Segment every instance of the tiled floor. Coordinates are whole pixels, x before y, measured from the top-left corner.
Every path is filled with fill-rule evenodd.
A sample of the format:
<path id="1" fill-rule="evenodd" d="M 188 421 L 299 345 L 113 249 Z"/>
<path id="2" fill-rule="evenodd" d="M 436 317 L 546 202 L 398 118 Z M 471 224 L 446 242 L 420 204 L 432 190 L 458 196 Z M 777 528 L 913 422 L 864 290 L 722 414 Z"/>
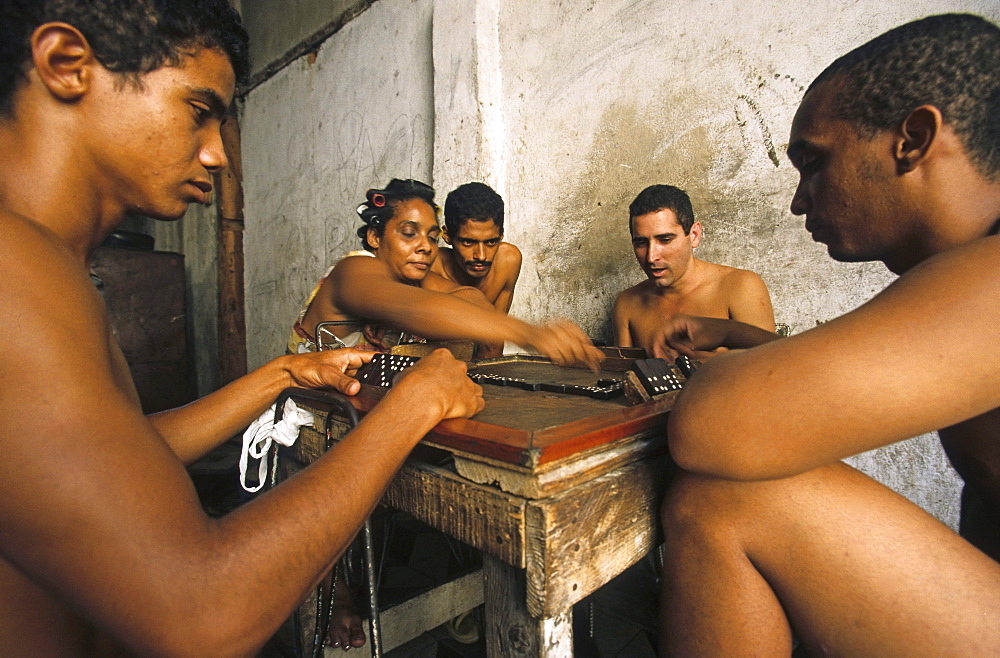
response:
<path id="1" fill-rule="evenodd" d="M 656 596 L 658 587 L 651 559 L 641 562 L 579 604 L 574 613 L 575 656 L 591 658 L 643 658 L 655 656 Z M 382 606 L 407 598 L 465 570 L 477 567 L 479 558 L 475 551 L 402 514 L 392 512 L 388 534 L 382 524 L 376 523 L 376 546 L 386 545 L 379 596 Z M 214 515 L 225 513 L 250 498 L 238 486 L 236 464 L 239 446 L 230 444 L 192 468 L 191 473 L 207 510 Z M 478 642 L 471 644 L 456 642 L 444 627 L 438 627 L 385 654 L 386 658 L 480 658 L 486 655 L 485 640 L 482 632 Z M 292 652 L 279 637 L 267 652 L 269 656 L 290 656 Z M 370 653 L 364 649 L 348 651 L 347 656 L 362 657 Z M 482 607 L 474 613 L 482 620 Z M 341 655 L 338 650 L 327 655 Z"/>

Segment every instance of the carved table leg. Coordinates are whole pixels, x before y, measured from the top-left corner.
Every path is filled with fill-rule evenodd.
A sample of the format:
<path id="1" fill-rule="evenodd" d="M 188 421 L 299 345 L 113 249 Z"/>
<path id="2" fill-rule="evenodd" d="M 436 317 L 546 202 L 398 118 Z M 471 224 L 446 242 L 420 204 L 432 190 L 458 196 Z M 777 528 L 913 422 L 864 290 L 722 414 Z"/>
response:
<path id="1" fill-rule="evenodd" d="M 542 619 L 533 617 L 527 612 L 526 601 L 525 572 L 483 553 L 483 565 L 487 654 L 491 657 L 560 657 L 571 656 L 573 651 L 572 622 L 572 608 L 552 618 Z"/>

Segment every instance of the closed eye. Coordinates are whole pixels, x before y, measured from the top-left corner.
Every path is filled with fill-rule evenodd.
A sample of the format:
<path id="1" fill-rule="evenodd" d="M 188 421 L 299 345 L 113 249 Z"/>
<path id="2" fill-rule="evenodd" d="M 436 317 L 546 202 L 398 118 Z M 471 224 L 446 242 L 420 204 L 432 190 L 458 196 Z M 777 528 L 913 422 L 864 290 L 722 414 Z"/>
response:
<path id="1" fill-rule="evenodd" d="M 199 125 L 203 124 L 211 118 L 213 117 L 213 113 L 211 109 L 196 103 L 192 103 L 191 105 L 194 111 L 195 119 Z"/>

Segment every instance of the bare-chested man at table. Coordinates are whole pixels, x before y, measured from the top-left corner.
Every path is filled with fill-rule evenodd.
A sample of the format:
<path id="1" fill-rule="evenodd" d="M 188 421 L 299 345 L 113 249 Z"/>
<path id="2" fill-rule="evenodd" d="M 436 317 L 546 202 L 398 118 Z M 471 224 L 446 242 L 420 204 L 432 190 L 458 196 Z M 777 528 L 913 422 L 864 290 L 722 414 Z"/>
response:
<path id="1" fill-rule="evenodd" d="M 693 250 L 702 242 L 702 223 L 695 221 L 691 202 L 686 192 L 672 185 L 652 185 L 643 190 L 629 206 L 630 231 L 635 257 L 648 279 L 618 294 L 613 311 L 613 326 L 616 345 L 641 347 L 653 354 L 657 332 L 666 321 L 679 314 L 685 314 L 737 320 L 771 331 L 775 328 L 771 301 L 763 280 L 753 272 L 708 262 L 697 258 Z M 701 360 L 709 354 L 698 354 Z"/>
<path id="2" fill-rule="evenodd" d="M 361 386 L 350 376 L 369 356 L 356 350 L 283 356 L 189 406 L 145 418 L 101 298 L 88 276 L 89 255 L 131 210 L 165 221 L 182 216 L 189 203 L 207 200 L 213 175 L 227 166 L 219 130 L 237 82 L 248 74 L 246 34 L 226 0 L 59 0 L 5 0 L 0 6 L 0 276 L 0 452 L 0 655 L 62 656 L 116 654 L 251 655 L 270 637 L 350 542 L 413 446 L 443 418 L 471 416 L 483 408 L 481 389 L 465 376 L 465 366 L 441 350 L 422 360 L 342 442 L 297 477 L 220 519 L 208 518 L 183 467 L 247 426 L 286 386 L 333 387 L 353 395 Z"/>
<path id="3" fill-rule="evenodd" d="M 441 257 L 432 265 L 432 270 L 453 283 L 478 289 L 497 310 L 504 313 L 509 312 L 522 262 L 521 251 L 514 245 L 504 241 L 504 201 L 489 185 L 479 182 L 471 182 L 460 186 L 448 194 L 444 207 L 445 229 L 442 236 L 449 246 L 441 249 Z"/>
<path id="4" fill-rule="evenodd" d="M 684 472 L 672 484 L 662 510 L 666 547 L 664 558 L 664 652 L 677 655 L 788 655 L 796 636 L 811 655 L 1000 656 L 1000 317 L 1000 28 L 976 16 L 948 15 L 927 18 L 892 30 L 835 61 L 809 87 L 792 123 L 787 155 L 801 176 L 790 210 L 806 217 L 805 227 L 839 261 L 880 261 L 901 277 L 880 294 L 850 313 L 795 336 L 775 341 L 774 335 L 733 321 L 681 317 L 664 328 L 664 342 L 676 350 L 758 347 L 715 357 L 692 377 L 671 413 L 668 431 L 671 453 Z M 838 460 L 935 430 L 964 482 L 961 536 L 897 494 Z"/>

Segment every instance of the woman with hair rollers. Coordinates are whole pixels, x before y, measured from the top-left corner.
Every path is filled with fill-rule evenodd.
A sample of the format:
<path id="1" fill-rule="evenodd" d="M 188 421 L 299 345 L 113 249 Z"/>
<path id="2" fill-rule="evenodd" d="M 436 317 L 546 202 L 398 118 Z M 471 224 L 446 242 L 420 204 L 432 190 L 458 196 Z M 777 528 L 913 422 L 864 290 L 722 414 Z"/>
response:
<path id="1" fill-rule="evenodd" d="M 376 331 L 364 328 L 373 324 L 392 328 L 432 340 L 472 340 L 497 350 L 506 341 L 537 351 L 561 365 L 584 364 L 595 367 L 603 356 L 578 327 L 567 320 L 539 327 L 496 312 L 478 289 L 456 285 L 429 270 L 438 254 L 437 240 L 440 232 L 433 188 L 418 181 L 393 179 L 383 190 L 368 190 L 365 201 L 357 210 L 365 224 L 357 230 L 364 248 L 374 253 L 374 258 L 350 255 L 333 266 L 311 295 L 295 326 L 287 348 L 294 352 L 315 349 L 316 326 L 323 321 L 358 322 L 330 328 L 336 339 L 322 340 L 346 346 L 371 346 L 376 349 L 388 349 Z"/>

